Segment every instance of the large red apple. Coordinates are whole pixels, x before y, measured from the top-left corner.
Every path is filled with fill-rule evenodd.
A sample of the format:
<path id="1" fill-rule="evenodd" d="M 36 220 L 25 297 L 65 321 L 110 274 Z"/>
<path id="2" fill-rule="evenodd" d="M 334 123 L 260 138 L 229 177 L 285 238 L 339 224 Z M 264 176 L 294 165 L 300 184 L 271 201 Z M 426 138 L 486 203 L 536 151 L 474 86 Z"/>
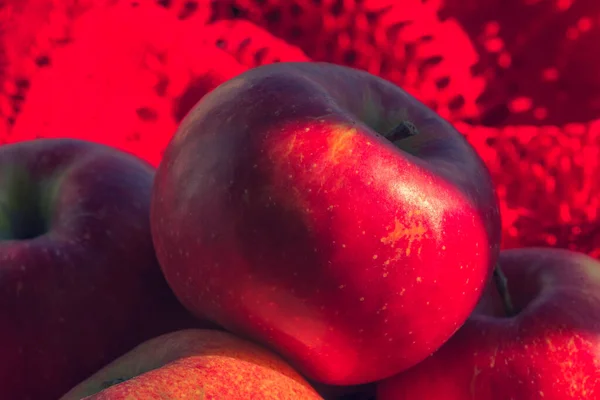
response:
<path id="1" fill-rule="evenodd" d="M 474 400 L 539 400 L 576 400 L 600 398 L 600 263 L 583 254 L 557 249 L 528 248 L 503 251 L 500 255 L 500 265 L 506 276 L 507 296 L 499 296 L 499 292 L 493 284 L 489 286 L 473 314 L 459 331 L 435 354 L 410 370 L 384 381 L 378 385 L 378 400 L 416 399 Z M 501 299 L 505 299 L 506 307 L 502 307 Z"/>
<path id="2" fill-rule="evenodd" d="M 47 139 L 0 146 L 0 395 L 2 399 L 31 400 L 56 398 L 90 374 L 144 340 L 174 329 L 192 326 L 192 317 L 177 301 L 164 280 L 154 254 L 149 224 L 149 210 L 154 171 L 149 165 L 132 156 L 107 147 L 83 141 Z"/>
<path id="3" fill-rule="evenodd" d="M 253 399 L 268 400 L 320 400 L 320 396 L 304 379 L 278 356 L 254 344 L 238 338 L 228 333 L 211 330 L 184 330 L 160 336 L 143 343 L 99 371 L 64 395 L 60 400 L 117 400 L 140 399 L 148 400 L 175 399 L 207 400 L 212 399 L 243 400 Z"/>
<path id="4" fill-rule="evenodd" d="M 390 376 L 426 358 L 453 334 L 473 310 L 496 261 L 499 245 L 499 215 L 495 193 L 486 168 L 472 148 L 449 124 L 397 86 L 365 72 L 323 63 L 283 63 L 255 68 L 223 84 L 201 100 L 186 117 L 166 151 L 156 176 L 151 214 L 151 227 L 159 261 L 170 285 L 183 304 L 199 316 L 205 316 L 237 333 L 269 345 L 311 379 L 330 384 L 359 384 Z"/>

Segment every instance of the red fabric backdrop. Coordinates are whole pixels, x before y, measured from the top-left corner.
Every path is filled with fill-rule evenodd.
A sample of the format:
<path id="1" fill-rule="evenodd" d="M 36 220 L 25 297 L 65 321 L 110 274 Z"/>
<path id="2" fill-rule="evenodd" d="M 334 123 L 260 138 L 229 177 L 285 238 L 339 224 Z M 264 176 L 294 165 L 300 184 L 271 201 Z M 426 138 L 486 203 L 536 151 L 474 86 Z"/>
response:
<path id="1" fill-rule="evenodd" d="M 69 136 L 94 140 L 136 153 L 156 165 L 179 120 L 196 101 L 221 82 L 253 66 L 279 61 L 322 60 L 361 68 L 397 83 L 459 127 L 485 160 L 495 179 L 503 212 L 503 248 L 536 245 L 572 248 L 600 258 L 600 19 L 599 0 L 148 0 L 0 0 L 0 137 L 5 143 L 40 137 Z"/>

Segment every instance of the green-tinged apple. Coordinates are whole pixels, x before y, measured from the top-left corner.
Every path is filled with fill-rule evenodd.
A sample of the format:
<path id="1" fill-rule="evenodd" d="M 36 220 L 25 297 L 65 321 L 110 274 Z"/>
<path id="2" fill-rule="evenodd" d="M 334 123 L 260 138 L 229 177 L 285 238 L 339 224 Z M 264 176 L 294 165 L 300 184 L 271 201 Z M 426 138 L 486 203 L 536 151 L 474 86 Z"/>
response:
<path id="1" fill-rule="evenodd" d="M 147 339 L 172 330 L 196 326 L 192 316 L 177 301 L 163 277 L 154 253 L 149 224 L 150 201 L 154 170 L 146 163 L 132 156 L 107 147 L 89 142 L 63 139 L 42 139 L 0 146 L 0 399 L 43 400 L 56 398 L 107 363 Z"/>
<path id="2" fill-rule="evenodd" d="M 175 399 L 214 400 L 220 399 L 235 400 L 318 400 L 322 397 L 294 370 L 278 356 L 257 345 L 224 332 L 212 330 L 190 329 L 169 333 L 147 341 L 111 363 L 64 395 L 60 400 L 122 400 L 137 399 L 152 400 Z"/>
<path id="3" fill-rule="evenodd" d="M 505 277 L 505 284 L 490 283 L 476 309 L 464 325 L 439 351 L 413 368 L 378 384 L 377 400 L 421 399 L 472 400 L 576 400 L 600 398 L 600 262 L 582 254 L 560 249 L 528 248 L 502 251 L 500 255 L 500 265 Z"/>
<path id="4" fill-rule="evenodd" d="M 349 385 L 376 381 L 412 366 L 438 349 L 462 324 L 474 308 L 497 260 L 500 226 L 497 199 L 487 169 L 473 149 L 452 126 L 397 86 L 362 71 L 324 63 L 281 63 L 255 68 L 228 81 L 203 98 L 187 115 L 166 150 L 154 184 L 150 224 L 158 257 L 168 282 L 182 303 L 199 316 L 206 317 L 238 334 L 270 346 L 310 379 L 328 384 Z"/>

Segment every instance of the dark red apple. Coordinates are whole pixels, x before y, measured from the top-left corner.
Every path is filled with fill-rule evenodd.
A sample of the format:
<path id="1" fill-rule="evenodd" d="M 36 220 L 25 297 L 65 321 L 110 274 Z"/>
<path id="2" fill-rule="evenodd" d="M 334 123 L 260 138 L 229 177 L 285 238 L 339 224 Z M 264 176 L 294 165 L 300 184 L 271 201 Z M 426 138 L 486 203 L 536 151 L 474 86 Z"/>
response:
<path id="1" fill-rule="evenodd" d="M 576 400 L 600 398 L 600 262 L 582 254 L 558 249 L 524 248 L 504 251 L 500 254 L 500 265 L 506 277 L 507 291 L 502 290 L 502 297 L 494 284 L 490 284 L 476 309 L 461 329 L 435 354 L 408 371 L 383 381 L 378 386 L 377 400 L 426 399 L 463 400 L 467 399 L 504 400 Z"/>
<path id="2" fill-rule="evenodd" d="M 237 338 L 229 333 L 212 330 L 183 330 L 163 335 L 145 342 L 99 371 L 64 395 L 61 400 L 131 400 L 135 399 L 152 400 L 175 399 L 206 400 L 216 399 L 237 400 L 322 400 L 315 390 L 295 371 L 278 356 L 250 342 Z"/>
<path id="3" fill-rule="evenodd" d="M 166 151 L 156 176 L 151 214 L 151 227 L 159 261 L 170 285 L 182 303 L 199 316 L 208 317 L 232 331 L 271 346 L 310 379 L 330 384 L 347 385 L 376 381 L 410 367 L 434 352 L 461 326 L 475 306 L 495 264 L 499 247 L 499 212 L 489 173 L 473 149 L 452 126 L 397 86 L 365 72 L 323 63 L 281 63 L 255 68 L 227 82 L 202 99 L 186 117 Z"/>
<path id="4" fill-rule="evenodd" d="M 192 326 L 192 317 L 177 301 L 164 280 L 154 254 L 149 225 L 149 210 L 154 171 L 148 164 L 132 156 L 101 145 L 75 140 L 45 139 L 0 146 L 0 395 L 1 399 L 30 400 L 55 399 L 87 376 L 144 340 L 171 330 Z"/>

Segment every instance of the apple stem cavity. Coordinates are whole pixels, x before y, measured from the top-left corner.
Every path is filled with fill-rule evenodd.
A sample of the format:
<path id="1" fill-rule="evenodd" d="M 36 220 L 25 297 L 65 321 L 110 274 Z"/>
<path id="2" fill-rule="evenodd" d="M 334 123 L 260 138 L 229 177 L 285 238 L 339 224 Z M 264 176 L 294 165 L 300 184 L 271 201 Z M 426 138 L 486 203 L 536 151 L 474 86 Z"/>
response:
<path id="1" fill-rule="evenodd" d="M 31 177 L 21 171 L 13 171 L 7 180 L 9 183 L 5 193 L 0 204 L 0 240 L 28 240 L 44 235 L 48 230 L 48 223 L 43 201 L 45 194 L 41 187 L 33 182 Z"/>
<path id="2" fill-rule="evenodd" d="M 493 278 L 497 289 L 500 295 L 505 313 L 507 317 L 511 317 L 516 315 L 516 311 L 512 302 L 508 289 L 508 284 L 507 279 L 501 268 L 499 264 L 496 264 L 493 274 Z"/>
<path id="3" fill-rule="evenodd" d="M 400 140 L 417 135 L 419 132 L 416 126 L 410 121 L 404 120 L 390 130 L 383 136 L 387 139 L 394 143 Z"/>

